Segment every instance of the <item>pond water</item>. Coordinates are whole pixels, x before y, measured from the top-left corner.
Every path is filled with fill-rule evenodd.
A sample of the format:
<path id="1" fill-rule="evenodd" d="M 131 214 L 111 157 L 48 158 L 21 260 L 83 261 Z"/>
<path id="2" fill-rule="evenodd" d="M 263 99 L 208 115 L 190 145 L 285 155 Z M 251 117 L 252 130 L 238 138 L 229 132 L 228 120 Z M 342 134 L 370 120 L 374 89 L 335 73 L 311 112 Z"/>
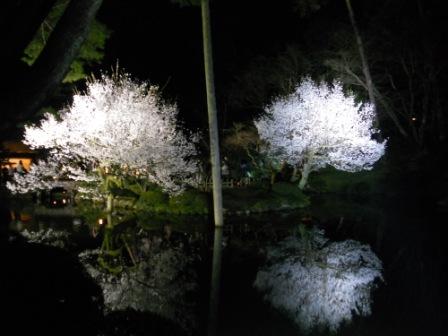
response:
<path id="1" fill-rule="evenodd" d="M 267 248 L 297 234 L 300 223 L 323 229 L 328 240 L 335 242 L 349 239 L 368 244 L 382 262 L 384 280 L 372 293 L 371 316 L 356 317 L 349 323 L 343 323 L 335 334 L 342 335 L 402 335 L 440 334 L 448 316 L 446 307 L 447 253 L 444 231 L 446 212 L 437 208 L 431 199 L 417 200 L 400 195 L 376 197 L 361 200 L 335 195 L 313 196 L 312 208 L 296 212 L 272 213 L 241 217 L 227 217 L 225 228 L 215 231 L 207 218 L 154 218 L 150 215 L 133 217 L 127 220 L 119 234 L 120 239 L 111 238 L 111 251 L 121 243 L 120 258 L 110 257 L 107 261 L 111 267 L 124 262 L 128 274 L 120 277 L 119 284 L 96 273 L 96 280 L 103 282 L 106 303 L 113 309 L 123 310 L 128 306 L 138 309 L 147 309 L 169 320 L 173 320 L 189 333 L 201 335 L 207 334 L 226 335 L 300 335 L 304 333 L 284 311 L 273 308 L 253 286 L 258 271 L 265 265 Z M 70 232 L 70 238 L 76 241 L 75 253 L 100 247 L 108 233 L 93 230 L 94 224 L 69 211 L 43 215 L 33 214 L 32 206 L 28 211 L 30 217 L 17 215 L 15 229 L 33 231 L 53 229 Z M 310 334 L 325 335 L 328 331 L 315 329 Z M 19 215 L 24 206 L 15 204 L 15 210 Z M 135 266 L 143 261 L 144 266 Z M 119 289 L 120 285 L 129 287 Z"/>

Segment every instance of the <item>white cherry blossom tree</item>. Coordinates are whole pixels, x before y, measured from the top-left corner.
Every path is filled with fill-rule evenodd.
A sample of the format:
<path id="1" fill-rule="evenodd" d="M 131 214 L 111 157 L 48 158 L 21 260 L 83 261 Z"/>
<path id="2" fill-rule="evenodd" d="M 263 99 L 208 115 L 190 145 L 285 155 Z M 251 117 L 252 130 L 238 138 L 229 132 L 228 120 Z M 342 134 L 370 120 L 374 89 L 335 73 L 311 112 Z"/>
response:
<path id="1" fill-rule="evenodd" d="M 75 94 L 71 105 L 61 111 L 58 118 L 47 112 L 40 125 L 25 127 L 24 142 L 34 148 L 44 148 L 50 151 L 50 157 L 46 164 L 39 163 L 31 168 L 30 176 L 43 175 L 44 165 L 55 169 L 55 161 L 63 165 L 57 169 L 67 170 L 79 166 L 78 176 L 85 174 L 94 174 L 104 178 L 104 172 L 124 176 L 128 174 L 135 174 L 159 185 L 168 192 L 179 192 L 185 184 L 193 183 L 193 175 L 197 172 L 196 151 L 195 144 L 198 136 L 186 133 L 177 123 L 177 106 L 162 101 L 156 87 L 134 82 L 127 74 L 117 74 L 112 77 L 103 76 L 99 79 L 90 79 L 85 93 Z M 14 191 L 26 190 L 24 183 L 17 182 L 23 187 Z M 21 176 L 16 176 L 17 181 L 25 179 Z"/>
<path id="2" fill-rule="evenodd" d="M 31 192 L 35 190 L 49 190 L 55 187 L 66 187 L 71 183 L 66 181 L 86 182 L 86 184 L 98 184 L 100 180 L 99 176 L 92 174 L 88 174 L 88 171 L 75 162 L 71 162 L 66 159 L 52 155 L 46 160 L 40 160 L 31 166 L 30 172 L 26 174 L 14 173 L 12 182 L 8 181 L 6 185 L 9 190 L 13 193 L 24 193 Z M 84 186 L 81 191 L 87 191 L 86 186 Z M 89 189 L 89 194 L 93 191 Z"/>
<path id="3" fill-rule="evenodd" d="M 357 103 L 353 95 L 344 94 L 342 86 L 339 82 L 334 82 L 331 86 L 324 83 L 317 84 L 308 78 L 300 83 L 291 95 L 276 100 L 267 107 L 267 114 L 255 122 L 260 137 L 266 144 L 265 152 L 271 159 L 286 162 L 301 171 L 301 179 L 298 186 L 302 189 L 305 187 L 310 173 L 329 165 L 341 170 L 352 172 L 372 169 L 372 165 L 384 155 L 386 141 L 378 142 L 371 137 L 379 131 L 372 126 L 375 117 L 373 105 Z"/>

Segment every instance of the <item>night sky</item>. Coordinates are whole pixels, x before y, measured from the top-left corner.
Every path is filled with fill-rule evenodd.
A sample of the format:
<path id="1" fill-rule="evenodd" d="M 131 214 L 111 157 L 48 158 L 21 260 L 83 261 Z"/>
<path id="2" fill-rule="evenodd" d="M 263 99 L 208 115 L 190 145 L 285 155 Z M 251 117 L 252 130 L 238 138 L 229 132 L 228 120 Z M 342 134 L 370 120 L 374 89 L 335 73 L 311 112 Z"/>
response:
<path id="1" fill-rule="evenodd" d="M 107 45 L 105 61 L 102 67 L 107 69 L 114 66 L 118 60 L 122 68 L 139 78 L 164 87 L 164 93 L 179 103 L 181 108 L 199 125 L 206 123 L 204 80 L 202 46 L 202 33 L 200 7 L 181 7 L 166 0 L 146 1 L 126 1 L 113 0 L 104 3 L 97 18 L 112 28 L 113 33 Z M 212 27 L 215 71 L 218 100 L 221 92 L 226 90 L 251 59 L 258 55 L 269 55 L 282 49 L 287 41 L 293 41 L 299 37 L 297 33 L 299 20 L 293 11 L 291 1 L 283 0 L 274 2 L 249 0 L 245 1 L 231 0 L 229 1 L 215 1 L 212 5 Z"/>
<path id="2" fill-rule="evenodd" d="M 188 113 L 192 120 L 202 126 L 206 123 L 202 41 L 200 7 L 181 7 L 166 0 L 157 0 L 149 2 L 112 0 L 104 3 L 97 17 L 114 31 L 107 45 L 103 69 L 113 68 L 118 60 L 121 67 L 138 78 L 149 81 L 164 88 L 164 94 L 178 102 L 184 113 Z M 228 1 L 212 1 L 212 27 L 215 73 L 219 107 L 225 108 L 224 96 L 232 86 L 234 81 L 256 56 L 272 56 L 282 51 L 288 43 L 299 43 L 304 40 L 303 33 L 307 24 L 294 9 L 293 0 L 268 1 L 246 0 L 230 0 Z M 341 0 L 339 4 L 331 4 L 320 14 L 327 17 L 331 12 L 335 21 L 348 20 Z M 244 120 L 246 117 L 237 114 L 230 117 Z M 222 120 L 229 126 L 229 120 Z M 232 113 L 228 111 L 221 113 Z"/>

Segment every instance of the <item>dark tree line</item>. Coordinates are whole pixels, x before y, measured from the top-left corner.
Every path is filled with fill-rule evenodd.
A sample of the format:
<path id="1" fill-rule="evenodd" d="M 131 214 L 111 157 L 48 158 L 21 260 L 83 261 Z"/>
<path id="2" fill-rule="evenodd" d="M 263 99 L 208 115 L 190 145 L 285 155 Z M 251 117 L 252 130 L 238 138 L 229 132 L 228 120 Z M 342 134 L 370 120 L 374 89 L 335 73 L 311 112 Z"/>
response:
<path id="1" fill-rule="evenodd" d="M 444 113 L 447 103 L 444 92 L 446 87 L 446 65 L 443 59 L 447 56 L 442 47 L 446 42 L 448 35 L 443 23 L 444 19 L 442 8 L 435 3 L 417 0 L 411 1 L 385 1 L 358 9 L 364 22 L 363 27 L 367 54 L 370 60 L 374 95 L 381 113 L 382 123 L 418 148 L 423 149 L 428 146 L 439 146 L 445 142 L 447 125 Z M 326 60 L 331 72 L 343 79 L 348 84 L 366 91 L 368 86 L 360 71 L 361 65 L 351 51 L 350 42 L 346 41 L 341 44 L 335 43 L 332 56 Z"/>

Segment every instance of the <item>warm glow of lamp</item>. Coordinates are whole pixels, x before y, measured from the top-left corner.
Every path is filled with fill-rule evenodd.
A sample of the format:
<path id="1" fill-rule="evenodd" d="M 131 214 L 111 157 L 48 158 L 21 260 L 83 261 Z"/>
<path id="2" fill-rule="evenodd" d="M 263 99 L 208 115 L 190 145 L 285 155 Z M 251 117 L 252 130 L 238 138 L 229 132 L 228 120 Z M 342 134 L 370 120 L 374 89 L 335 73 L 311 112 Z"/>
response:
<path id="1" fill-rule="evenodd" d="M 29 171 L 32 161 L 30 158 L 26 158 L 19 157 L 15 158 L 9 158 L 7 163 L 2 163 L 2 168 L 5 167 L 9 166 L 16 167 L 19 163 L 19 161 L 22 161 L 22 164 L 25 169 L 25 170 Z"/>

